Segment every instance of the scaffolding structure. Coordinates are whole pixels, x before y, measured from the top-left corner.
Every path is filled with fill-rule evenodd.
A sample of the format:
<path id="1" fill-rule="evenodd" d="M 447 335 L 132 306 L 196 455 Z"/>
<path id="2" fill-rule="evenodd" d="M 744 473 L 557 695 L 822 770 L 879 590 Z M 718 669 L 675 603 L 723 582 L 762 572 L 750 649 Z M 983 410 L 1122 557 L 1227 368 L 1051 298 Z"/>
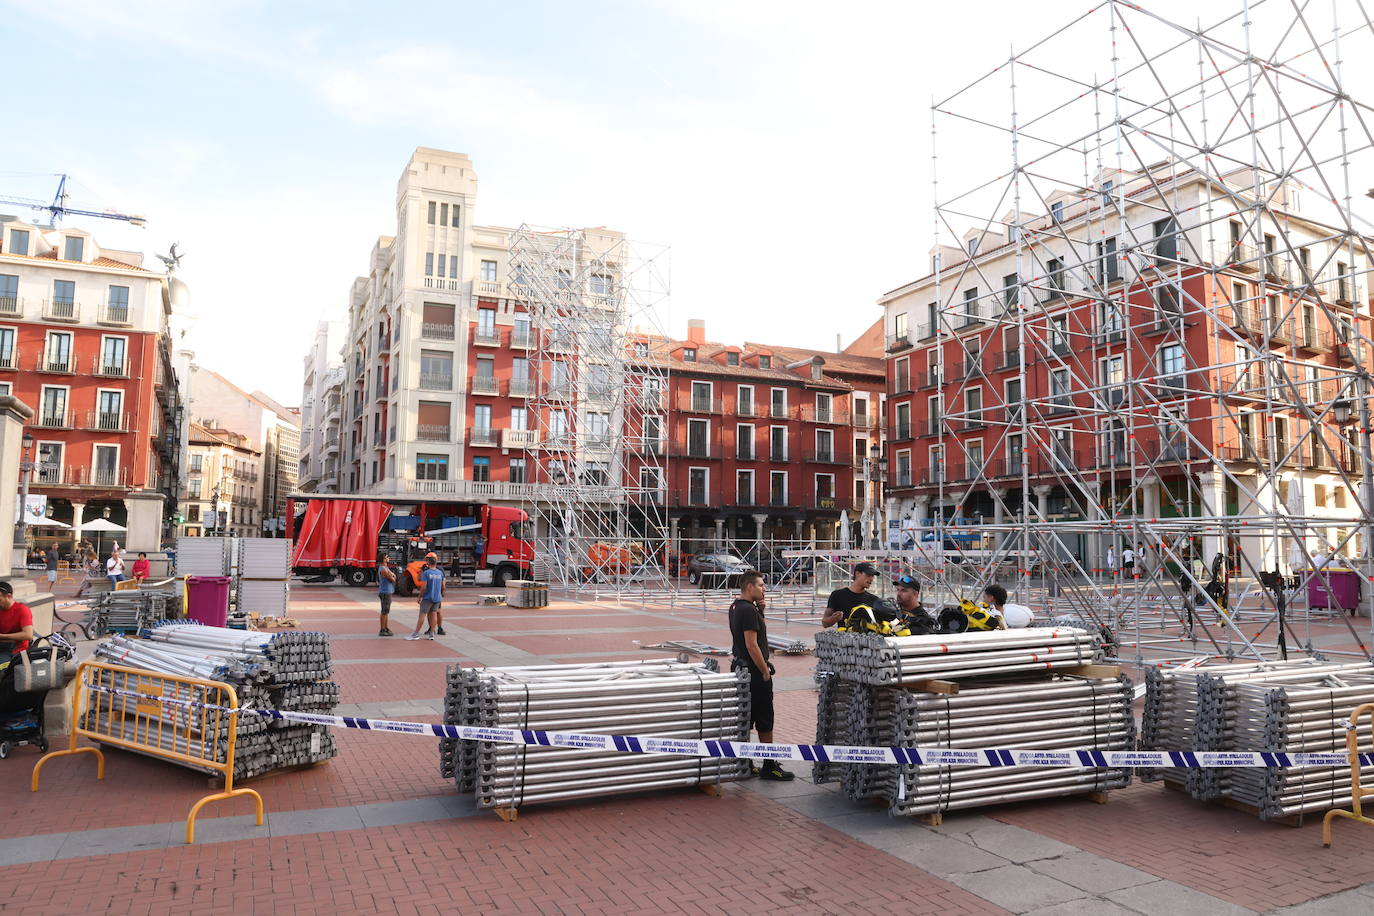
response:
<path id="1" fill-rule="evenodd" d="M 617 598 L 643 590 L 662 592 L 668 588 L 668 540 L 664 509 L 667 480 L 664 462 L 666 369 L 640 341 L 656 331 L 656 311 L 667 298 L 668 249 L 629 242 L 622 234 L 602 229 L 541 230 L 522 225 L 510 238 L 509 285 L 515 302 L 529 314 L 532 328 L 530 362 L 534 386 L 529 399 L 530 429 L 523 442 L 530 485 L 527 507 L 534 529 L 537 576 L 574 597 L 589 597 L 610 590 Z"/>
<path id="2" fill-rule="evenodd" d="M 1374 60 L 1374 30 L 1355 3 L 1246 5 L 1207 26 L 1173 23 L 1133 3 L 1107 0 L 931 106 L 935 238 L 932 275 L 888 296 L 911 304 L 915 334 L 889 342 L 890 359 L 911 358 L 888 398 L 895 440 L 910 440 L 907 464 L 894 466 L 897 486 L 913 488 L 891 518 L 905 518 L 893 550 L 862 554 L 917 570 L 928 581 L 927 604 L 969 595 L 996 579 L 1052 614 L 1073 615 L 1116 627 L 1126 656 L 1139 663 L 1202 652 L 1255 658 L 1292 651 L 1341 654 L 1303 626 L 1323 616 L 1344 622 L 1353 654 L 1368 655 L 1372 640 L 1345 615 L 1306 606 L 1306 587 L 1331 557 L 1360 571 L 1364 613 L 1374 609 L 1374 514 L 1370 446 L 1370 212 L 1357 176 L 1374 176 L 1374 107 L 1357 97 L 1370 82 L 1349 68 Z M 946 192 L 939 163 L 953 154 L 965 172 L 980 154 L 991 159 L 983 180 Z M 893 397 L 908 392 L 913 405 L 894 417 Z M 1120 561 L 1129 548 L 1138 562 L 1127 572 Z"/>

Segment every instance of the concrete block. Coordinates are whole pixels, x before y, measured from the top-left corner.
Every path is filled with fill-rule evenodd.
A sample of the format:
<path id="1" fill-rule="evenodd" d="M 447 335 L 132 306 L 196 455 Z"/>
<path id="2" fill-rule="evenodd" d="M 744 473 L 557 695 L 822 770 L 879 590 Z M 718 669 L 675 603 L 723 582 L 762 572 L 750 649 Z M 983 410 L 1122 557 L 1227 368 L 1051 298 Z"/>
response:
<path id="1" fill-rule="evenodd" d="M 1135 886 L 1106 894 L 1106 898 L 1129 908 L 1148 913 L 1167 913 L 1171 916 L 1245 916 L 1254 912 L 1250 909 L 1232 904 L 1194 889 L 1169 881 L 1160 880 L 1149 884 Z"/>
<path id="2" fill-rule="evenodd" d="M 174 843 L 184 844 L 184 822 L 167 823 L 129 826 L 68 833 L 62 846 L 54 858 L 65 859 L 133 852 L 143 850 L 166 849 Z"/>
<path id="3" fill-rule="evenodd" d="M 1349 916 L 1366 916 L 1374 910 L 1374 899 L 1361 888 L 1355 888 L 1324 897 L 1271 911 L 1274 916 Z"/>
<path id="4" fill-rule="evenodd" d="M 452 816 L 442 802 L 442 797 L 434 797 L 356 806 L 356 811 L 366 827 L 377 827 L 448 819 Z"/>
<path id="5" fill-rule="evenodd" d="M 1068 853 L 1051 858 L 1033 861 L 1030 865 L 1032 869 L 1090 893 L 1100 894 L 1148 883 L 1158 880 L 1157 876 L 1084 851 L 1074 850 Z"/>
<path id="6" fill-rule="evenodd" d="M 1018 827 L 993 820 L 989 820 L 966 831 L 967 840 L 978 848 L 987 851 L 1018 864 L 1079 852 L 1077 848 Z"/>
<path id="7" fill-rule="evenodd" d="M 55 833 L 0 840 L 0 867 L 50 861 L 56 858 L 62 846 L 69 836 L 69 833 Z"/>
<path id="8" fill-rule="evenodd" d="M 272 837 L 346 830 L 362 829 L 365 825 L 357 809 L 351 806 L 347 807 L 285 812 L 267 814 L 267 823 Z"/>
<path id="9" fill-rule="evenodd" d="M 1004 865 L 1000 867 L 969 873 L 958 873 L 945 876 L 947 880 L 995 904 L 1015 913 L 1023 913 L 1085 897 L 1081 890 L 1018 865 Z"/>

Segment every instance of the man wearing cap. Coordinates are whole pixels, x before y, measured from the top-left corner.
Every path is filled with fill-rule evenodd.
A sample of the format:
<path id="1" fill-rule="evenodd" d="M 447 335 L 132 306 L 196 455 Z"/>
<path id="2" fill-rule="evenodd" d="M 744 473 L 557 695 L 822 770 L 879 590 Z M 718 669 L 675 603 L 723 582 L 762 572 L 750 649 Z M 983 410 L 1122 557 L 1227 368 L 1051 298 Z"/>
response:
<path id="1" fill-rule="evenodd" d="M 854 567 L 853 578 L 850 585 L 834 590 L 827 599 L 826 612 L 822 618 L 822 626 L 827 628 L 844 621 L 854 608 L 861 605 L 871 605 L 879 599 L 868 591 L 878 573 L 878 568 L 869 562 L 861 562 Z"/>
<path id="2" fill-rule="evenodd" d="M 893 580 L 896 602 L 908 628 L 920 621 L 923 625 L 922 632 L 933 631 L 936 627 L 936 622 L 921 602 L 921 583 L 911 575 L 903 575 Z"/>
<path id="3" fill-rule="evenodd" d="M 8 663 L 9 657 L 27 648 L 33 636 L 33 617 L 31 609 L 26 605 L 14 599 L 12 585 L 8 582 L 0 581 L 0 656 L 5 656 L 0 661 L 0 667 Z"/>

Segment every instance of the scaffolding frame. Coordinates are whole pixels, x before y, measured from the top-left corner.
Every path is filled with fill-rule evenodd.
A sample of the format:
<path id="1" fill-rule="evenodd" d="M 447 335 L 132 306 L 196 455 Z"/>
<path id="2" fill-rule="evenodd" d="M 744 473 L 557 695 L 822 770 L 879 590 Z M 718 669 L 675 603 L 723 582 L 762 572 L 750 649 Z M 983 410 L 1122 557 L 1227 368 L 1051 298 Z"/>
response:
<path id="1" fill-rule="evenodd" d="M 600 597 L 609 590 L 618 601 L 643 591 L 660 592 L 668 587 L 668 535 L 664 509 L 667 480 L 664 453 L 667 368 L 636 341 L 657 330 L 657 311 L 666 300 L 669 286 L 669 254 L 667 248 L 631 242 L 619 233 L 604 229 L 539 229 L 523 224 L 510 239 L 509 286 L 515 303 L 529 313 L 532 330 L 530 361 L 534 389 L 529 401 L 531 432 L 524 445 L 529 480 L 527 509 L 534 527 L 535 575 L 572 597 Z"/>
<path id="2" fill-rule="evenodd" d="M 1374 609 L 1374 483 L 1371 479 L 1368 279 L 1371 225 L 1355 205 L 1351 171 L 1374 172 L 1374 107 L 1350 97 L 1343 59 L 1374 59 L 1374 30 L 1357 7 L 1342 26 L 1342 0 L 1322 12 L 1307 4 L 1249 3 L 1208 26 L 1175 24 L 1133 3 L 1106 0 L 957 90 L 931 102 L 934 238 L 989 242 L 981 248 L 936 246 L 930 281 L 929 333 L 936 354 L 923 384 L 932 400 L 929 460 L 912 443 L 911 465 L 928 471 L 906 521 L 918 542 L 940 545 L 933 558 L 893 558 L 930 579 L 937 594 L 957 598 L 1014 568 L 1016 586 L 1052 610 L 1131 630 L 1135 662 L 1179 652 L 1178 633 L 1221 656 L 1331 651 L 1301 635 L 1287 610 L 1315 575 L 1314 554 L 1358 550 L 1366 613 Z M 1218 605 L 1196 560 L 1221 555 L 1241 584 L 1266 572 L 1296 572 L 1298 589 L 1247 589 L 1243 618 Z M 990 179 L 942 196 L 940 151 L 1006 148 L 1006 168 Z M 971 536 L 991 542 L 975 565 L 947 563 L 945 546 Z M 1309 488 L 1349 494 L 1351 513 L 1314 512 L 1304 496 Z M 994 348 L 1014 371 L 1014 387 L 982 383 Z M 1113 561 L 1129 545 L 1142 555 L 1144 573 L 1124 583 Z M 1374 642 L 1340 616 L 1362 655 Z M 964 355 L 950 373 L 944 352 L 952 342 Z M 991 502 L 992 523 L 970 511 Z M 1032 392 L 1031 365 L 1048 380 Z"/>

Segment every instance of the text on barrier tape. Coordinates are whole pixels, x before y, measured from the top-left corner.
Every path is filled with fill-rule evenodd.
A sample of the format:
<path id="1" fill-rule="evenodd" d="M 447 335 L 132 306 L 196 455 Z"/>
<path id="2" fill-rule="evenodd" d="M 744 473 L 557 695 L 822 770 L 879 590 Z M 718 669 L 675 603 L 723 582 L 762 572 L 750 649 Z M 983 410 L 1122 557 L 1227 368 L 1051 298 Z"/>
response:
<path id="1" fill-rule="evenodd" d="M 1067 749 L 977 749 L 754 743 L 707 739 L 703 740 L 436 724 L 241 707 L 239 713 L 307 724 L 465 740 L 644 754 L 658 754 L 710 758 L 757 758 L 800 761 L 900 765 L 933 765 L 1002 767 L 1155 768 L 1254 767 L 1279 768 L 1348 766 L 1347 752 L 1162 751 Z M 151 695 L 89 683 L 89 689 L 142 701 L 231 712 L 226 708 L 176 698 Z M 1374 766 L 1374 753 L 1359 754 L 1360 766 Z M 1342 719 L 1335 724 L 1343 728 L 1348 724 Z"/>

